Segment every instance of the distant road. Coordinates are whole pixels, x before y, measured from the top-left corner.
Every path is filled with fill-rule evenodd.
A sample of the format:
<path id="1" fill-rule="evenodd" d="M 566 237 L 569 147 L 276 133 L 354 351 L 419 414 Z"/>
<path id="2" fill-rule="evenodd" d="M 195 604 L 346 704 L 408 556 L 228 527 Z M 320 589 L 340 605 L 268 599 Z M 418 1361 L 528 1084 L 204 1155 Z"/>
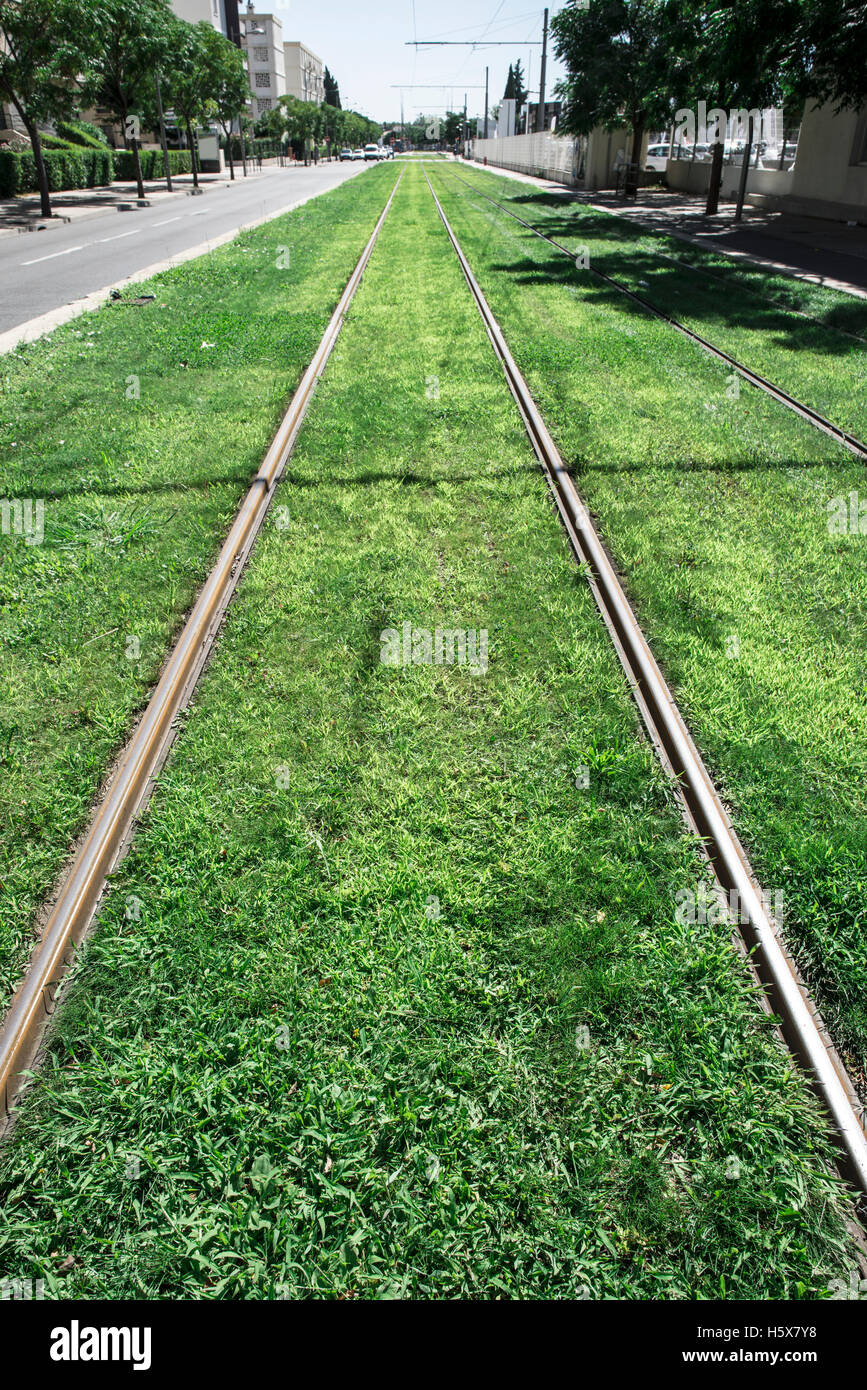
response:
<path id="1" fill-rule="evenodd" d="M 240 175 L 233 185 L 216 187 L 198 196 L 179 195 L 161 200 L 159 205 L 124 213 L 112 209 L 47 231 L 0 237 L 0 333 L 14 329 L 39 316 L 109 286 L 145 268 L 293 204 L 334 187 L 363 171 L 366 166 L 356 161 L 307 167 L 269 168 L 244 180 Z"/>

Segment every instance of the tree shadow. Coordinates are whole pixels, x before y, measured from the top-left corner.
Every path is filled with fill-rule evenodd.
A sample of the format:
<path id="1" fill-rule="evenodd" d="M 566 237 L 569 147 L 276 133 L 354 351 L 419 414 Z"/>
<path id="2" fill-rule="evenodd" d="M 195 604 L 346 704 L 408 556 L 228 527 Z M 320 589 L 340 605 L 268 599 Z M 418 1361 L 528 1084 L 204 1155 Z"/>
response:
<path id="1" fill-rule="evenodd" d="M 779 288 L 775 286 L 777 301 L 762 286 L 782 273 L 771 268 L 725 264 L 704 268 L 676 254 L 684 244 L 645 224 L 633 224 L 617 219 L 616 214 L 597 213 L 578 203 L 565 210 L 561 199 L 546 193 L 517 195 L 507 200 L 540 232 L 557 240 L 567 237 L 581 244 L 583 238 L 598 236 L 622 250 L 602 251 L 595 257 L 592 242 L 588 243 L 591 264 L 615 277 L 624 272 L 648 282 L 635 290 L 661 311 L 676 317 L 695 317 L 716 322 L 724 327 L 757 331 L 772 335 L 774 344 L 788 351 L 820 351 L 838 356 L 863 356 L 865 344 L 853 342 L 844 335 L 867 336 L 867 302 L 856 299 L 831 306 L 804 319 L 792 314 L 795 307 L 778 302 Z M 650 237 L 661 242 L 659 255 L 639 244 Z M 547 212 L 542 221 L 532 219 L 533 207 Z M 759 282 L 753 286 L 743 284 L 745 274 Z M 702 254 L 700 248 L 690 247 L 694 256 Z"/>

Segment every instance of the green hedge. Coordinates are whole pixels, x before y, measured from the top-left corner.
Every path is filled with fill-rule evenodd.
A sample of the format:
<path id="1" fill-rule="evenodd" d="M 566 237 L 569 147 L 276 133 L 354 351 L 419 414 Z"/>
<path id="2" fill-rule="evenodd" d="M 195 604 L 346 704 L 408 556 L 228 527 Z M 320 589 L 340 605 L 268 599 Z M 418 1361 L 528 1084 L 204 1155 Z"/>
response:
<path id="1" fill-rule="evenodd" d="M 43 154 L 51 192 L 71 189 L 101 186 L 111 183 L 114 177 L 114 163 L 112 150 L 91 150 L 83 148 L 76 149 L 44 149 Z M 30 150 L 20 153 L 0 149 L 0 198 L 38 191 L 38 184 L 35 158 Z"/>
<path id="2" fill-rule="evenodd" d="M 81 121 L 57 121 L 56 126 L 58 136 L 70 143 L 90 148 L 102 150 L 108 147 L 108 143 L 102 131 L 92 123 Z"/>
<path id="3" fill-rule="evenodd" d="M 279 140 L 257 137 L 247 139 L 247 156 L 254 154 L 262 158 L 276 157 L 284 150 Z M 240 162 L 242 157 L 240 136 L 232 136 L 232 154 L 235 161 Z M 221 137 L 220 144 L 222 149 L 227 153 L 227 142 L 225 137 Z"/>
<path id="4" fill-rule="evenodd" d="M 143 179 L 159 179 L 164 177 L 165 168 L 162 149 L 144 149 L 139 152 Z M 116 150 L 114 154 L 116 178 L 120 180 L 134 180 L 136 176 L 133 150 Z M 192 172 L 191 154 L 189 150 L 169 150 L 170 171 L 174 175 Z"/>

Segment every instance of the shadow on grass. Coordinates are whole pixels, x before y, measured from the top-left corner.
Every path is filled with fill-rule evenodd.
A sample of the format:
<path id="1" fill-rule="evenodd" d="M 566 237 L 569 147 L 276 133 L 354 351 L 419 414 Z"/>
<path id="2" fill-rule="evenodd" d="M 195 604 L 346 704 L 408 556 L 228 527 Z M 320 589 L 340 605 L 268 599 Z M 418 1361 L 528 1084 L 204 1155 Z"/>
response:
<path id="1" fill-rule="evenodd" d="M 764 296 L 762 287 L 743 285 L 744 268 L 715 263 L 712 271 L 682 258 L 677 266 L 664 258 L 681 250 L 680 244 L 647 226 L 624 223 L 614 216 L 588 211 L 579 205 L 566 212 L 561 199 L 541 192 L 500 199 L 504 208 L 513 204 L 535 229 L 555 239 L 572 238 L 581 245 L 582 239 L 596 235 L 617 246 L 596 256 L 590 243 L 591 264 L 595 258 L 599 268 L 613 275 L 628 273 L 649 282 L 638 290 L 661 311 L 678 317 L 695 316 L 724 326 L 773 334 L 775 343 L 786 350 L 830 353 L 843 356 L 864 354 L 864 345 L 847 340 L 842 334 L 867 335 L 867 303 L 854 299 L 811 316 L 810 323 L 792 317 L 785 305 Z M 748 273 L 752 278 L 769 281 L 781 273 L 752 265 Z M 665 255 L 657 255 L 639 244 L 650 236 L 666 246 Z M 546 214 L 539 220 L 532 217 L 534 209 Z M 816 342 L 817 328 L 823 333 L 821 345 Z M 774 286 L 775 298 L 779 299 L 779 288 Z M 722 285 L 720 276 L 730 282 Z"/>

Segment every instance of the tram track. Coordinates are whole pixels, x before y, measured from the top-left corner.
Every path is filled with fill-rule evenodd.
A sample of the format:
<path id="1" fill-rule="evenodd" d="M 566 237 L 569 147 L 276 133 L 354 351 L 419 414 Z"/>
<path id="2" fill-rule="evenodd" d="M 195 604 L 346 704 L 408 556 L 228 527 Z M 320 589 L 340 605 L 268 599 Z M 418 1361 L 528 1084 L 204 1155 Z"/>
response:
<path id="1" fill-rule="evenodd" d="M 226 612 L 270 507 L 274 487 L 287 465 L 318 381 L 326 366 L 402 178 L 402 169 L 385 205 L 240 508 L 219 555 L 164 666 L 157 685 L 140 720 L 119 759 L 116 771 L 64 878 L 22 980 L 14 994 L 0 1030 L 0 1128 L 8 1121 L 23 1075 L 32 1067 L 56 1004 L 58 993 L 78 947 L 90 929 L 109 875 L 125 851 L 176 734 L 178 716 L 188 704 L 210 656 Z"/>
<path id="2" fill-rule="evenodd" d="M 839 426 L 762 375 L 756 372 L 715 344 L 616 279 L 592 265 L 587 265 L 587 269 L 597 278 L 685 337 L 711 356 L 723 362 L 748 383 L 759 389 L 840 444 L 859 459 L 867 461 L 867 444 Z M 555 238 L 542 231 L 497 200 L 484 192 L 474 183 L 450 169 L 453 176 L 479 196 L 574 262 L 575 254 Z"/>
<path id="3" fill-rule="evenodd" d="M 690 828 L 701 838 L 721 891 L 739 902 L 738 924 L 752 965 L 762 983 L 789 1050 L 805 1070 L 830 1117 L 841 1148 L 841 1169 L 856 1187 L 867 1193 L 867 1138 L 862 1107 L 841 1060 L 769 912 L 748 859 L 634 614 L 614 567 L 537 408 L 425 171 L 426 181 L 543 470 L 576 557 L 582 565 L 658 756 L 673 778 Z M 207 662 L 224 615 L 266 516 L 274 488 L 292 451 L 306 411 L 399 186 L 401 172 L 232 527 L 215 566 L 175 646 L 138 728 L 130 739 L 115 776 L 63 884 L 27 972 L 0 1029 L 0 1078 L 5 1116 L 10 1116 L 22 1075 L 34 1062 L 72 957 L 92 922 L 108 876 L 127 846 L 173 740 L 178 714 L 189 700 Z"/>
<path id="4" fill-rule="evenodd" d="M 654 749 L 674 781 L 688 824 L 701 840 L 720 889 L 728 901 L 738 903 L 737 926 L 752 965 L 774 1014 L 780 1018 L 783 1041 L 809 1078 L 830 1118 L 841 1145 L 841 1171 L 863 1193 L 867 1193 L 867 1136 L 864 1109 L 826 1027 L 773 920 L 747 856 L 641 628 L 613 564 L 538 409 L 426 173 L 430 192 L 517 404 L 575 554 L 584 571 L 630 685 Z"/>

